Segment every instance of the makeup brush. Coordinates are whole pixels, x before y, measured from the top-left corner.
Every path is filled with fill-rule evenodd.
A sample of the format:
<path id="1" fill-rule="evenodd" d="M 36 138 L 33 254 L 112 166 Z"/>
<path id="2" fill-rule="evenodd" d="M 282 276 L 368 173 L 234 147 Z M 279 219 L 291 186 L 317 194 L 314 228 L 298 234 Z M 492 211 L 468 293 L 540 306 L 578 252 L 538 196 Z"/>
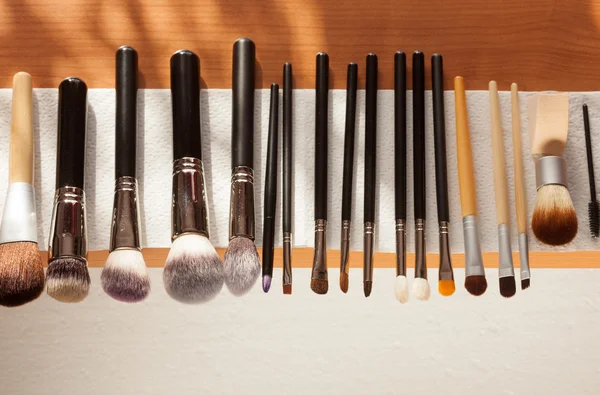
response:
<path id="1" fill-rule="evenodd" d="M 455 291 L 455 286 L 451 258 L 449 236 L 449 223 L 450 222 L 447 174 L 446 142 L 445 131 L 444 89 L 443 60 L 442 55 L 436 53 L 431 57 L 432 67 L 433 120 L 434 128 L 434 142 L 435 158 L 437 211 L 439 227 L 439 247 L 440 257 L 438 290 L 441 295 L 446 296 L 451 296 Z"/>
<path id="2" fill-rule="evenodd" d="M 279 86 L 275 83 L 271 85 L 270 108 L 267 154 L 265 177 L 264 206 L 263 239 L 262 283 L 263 290 L 266 294 L 270 288 L 273 271 L 274 238 L 277 188 L 277 162 L 279 114 Z"/>
<path id="3" fill-rule="evenodd" d="M 460 196 L 463 221 L 463 227 L 465 254 L 465 287 L 470 294 L 477 296 L 481 295 L 486 291 L 487 286 L 477 226 L 477 211 L 475 178 L 467 110 L 466 96 L 463 77 L 458 76 L 454 78 L 456 125 L 456 139 Z"/>
<path id="4" fill-rule="evenodd" d="M 292 294 L 292 200 L 293 194 L 292 190 L 293 160 L 293 140 L 292 125 L 293 121 L 292 92 L 292 67 L 291 63 L 285 63 L 283 71 L 283 140 L 282 144 L 283 152 L 282 154 L 283 158 L 283 217 L 282 223 L 283 237 L 283 294 Z"/>
<path id="5" fill-rule="evenodd" d="M 525 179 L 522 158 L 520 116 L 518 94 L 518 88 L 516 83 L 511 84 L 512 129 L 513 146 L 514 164 L 515 186 L 515 193 L 518 235 L 521 282 L 521 289 L 527 289 L 530 285 L 530 276 L 528 246 L 527 225 L 528 216 L 527 213 L 527 202 L 525 188 Z"/>
<path id="6" fill-rule="evenodd" d="M 426 202 L 425 155 L 425 85 L 424 54 L 420 51 L 413 52 L 413 144 L 414 188 L 415 245 L 416 246 L 415 261 L 415 278 L 412 285 L 412 290 L 418 300 L 427 300 L 430 296 L 430 288 L 427 278 L 426 247 L 425 236 Z"/>
<path id="7" fill-rule="evenodd" d="M 87 127 L 87 86 L 83 80 L 71 76 L 59 84 L 58 113 L 58 131 L 56 179 L 56 189 L 49 241 L 49 263 L 46 275 L 47 293 L 53 298 L 62 302 L 80 302 L 88 295 L 90 284 L 87 259 L 87 237 L 86 208 L 84 186 L 86 135 Z"/>
<path id="8" fill-rule="evenodd" d="M 576 236 L 578 228 L 577 217 L 567 186 L 567 180 L 566 161 L 563 155 L 568 133 L 569 100 L 567 92 L 560 94 L 539 94 L 529 98 L 529 121 L 531 141 L 531 150 L 536 166 L 537 195 L 532 220 L 532 228 L 535 235 L 542 243 L 554 246 L 567 244 Z"/>
<path id="9" fill-rule="evenodd" d="M 600 233 L 600 206 L 597 201 L 596 195 L 596 191 L 592 152 L 590 127 L 588 107 L 587 104 L 583 104 L 583 113 L 586 147 L 588 172 L 591 199 L 588 205 L 589 226 L 592 238 L 598 238 Z"/>
<path id="10" fill-rule="evenodd" d="M 499 285 L 501 295 L 508 298 L 514 296 L 516 289 L 511 243 L 508 198 L 508 189 L 504 157 L 504 149 L 502 125 L 500 115 L 500 108 L 498 96 L 497 85 L 495 81 L 490 81 L 489 86 L 492 149 L 494 178 L 494 185 L 499 246 Z"/>
<path id="11" fill-rule="evenodd" d="M 326 245 L 327 203 L 327 181 L 328 119 L 329 59 L 327 53 L 321 52 L 316 55 L 316 95 L 315 128 L 315 245 L 310 288 L 317 294 L 326 294 L 328 290 L 328 279 L 326 255 L 327 250 Z"/>
<path id="12" fill-rule="evenodd" d="M 254 117 L 255 45 L 253 41 L 247 38 L 241 38 L 236 41 L 233 48 L 233 70 L 232 93 L 233 97 L 232 144 L 232 166 L 230 212 L 230 241 L 224 257 L 225 281 L 228 288 L 234 295 L 241 296 L 250 290 L 254 285 L 260 273 L 260 260 L 254 243 L 255 235 L 254 200 L 253 172 L 254 160 L 253 154 L 254 146 Z"/>
<path id="13" fill-rule="evenodd" d="M 350 266 L 349 264 L 352 202 L 352 189 L 354 165 L 354 154 L 356 111 L 357 87 L 357 82 L 358 66 L 354 63 L 349 63 L 347 71 L 346 110 L 345 129 L 344 152 L 342 200 L 342 217 L 341 240 L 340 284 L 341 291 L 347 294 L 349 283 L 349 279 L 348 275 Z"/>
<path id="14" fill-rule="evenodd" d="M 173 54 L 170 61 L 171 77 L 171 90 L 173 125 L 173 137 L 172 214 L 171 232 L 172 236 L 172 245 L 166 260 L 163 278 L 165 289 L 172 298 L 180 302 L 192 304 L 210 301 L 221 291 L 223 284 L 223 266 L 220 258 L 210 241 L 207 196 L 202 155 L 200 109 L 200 60 L 196 54 L 187 50 L 181 50 Z"/>
<path id="15" fill-rule="evenodd" d="M 394 155 L 395 189 L 395 221 L 396 243 L 396 269 L 397 275 L 395 285 L 395 296 L 402 303 L 407 303 L 409 296 L 406 268 L 406 186 L 407 173 L 406 154 L 407 149 L 406 142 L 406 56 L 403 52 L 399 51 L 395 53 L 394 62 L 394 128 L 395 150 Z"/>
<path id="16" fill-rule="evenodd" d="M 115 186 L 109 255 L 101 275 L 102 288 L 108 295 L 119 301 L 126 302 L 136 302 L 144 300 L 150 292 L 150 281 L 141 249 L 141 233 L 138 185 L 136 175 L 137 102 L 137 74 L 138 54 L 132 47 L 123 46 L 116 52 L 116 97 Z"/>
<path id="17" fill-rule="evenodd" d="M 34 168 L 32 90 L 32 80 L 30 75 L 21 71 L 14 76 L 13 83 L 12 113 L 10 139 L 9 184 L 0 229 L 0 304 L 9 307 L 19 306 L 36 299 L 44 289 L 44 272 L 37 241 L 37 222 L 35 202 L 35 191 L 33 186 Z"/>

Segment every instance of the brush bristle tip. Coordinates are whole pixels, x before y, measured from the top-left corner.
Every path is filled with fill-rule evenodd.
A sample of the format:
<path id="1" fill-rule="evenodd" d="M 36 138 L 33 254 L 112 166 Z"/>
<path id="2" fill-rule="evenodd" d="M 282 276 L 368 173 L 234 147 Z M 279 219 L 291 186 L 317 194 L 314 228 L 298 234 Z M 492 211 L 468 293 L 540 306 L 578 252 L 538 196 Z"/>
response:
<path id="1" fill-rule="evenodd" d="M 235 237 L 230 241 L 224 257 L 224 267 L 225 283 L 230 292 L 236 296 L 242 296 L 252 289 L 256 282 L 260 274 L 260 260 L 254 243 L 251 239 L 244 237 Z"/>
<path id="2" fill-rule="evenodd" d="M 466 276 L 464 286 L 470 294 L 476 296 L 480 296 L 484 294 L 487 288 L 487 282 L 485 276 L 481 275 L 476 275 L 472 276 Z"/>
<path id="3" fill-rule="evenodd" d="M 516 285 L 514 276 L 509 276 L 507 277 L 503 277 L 499 279 L 499 283 L 500 293 L 503 297 L 508 298 L 513 297 L 516 293 Z"/>

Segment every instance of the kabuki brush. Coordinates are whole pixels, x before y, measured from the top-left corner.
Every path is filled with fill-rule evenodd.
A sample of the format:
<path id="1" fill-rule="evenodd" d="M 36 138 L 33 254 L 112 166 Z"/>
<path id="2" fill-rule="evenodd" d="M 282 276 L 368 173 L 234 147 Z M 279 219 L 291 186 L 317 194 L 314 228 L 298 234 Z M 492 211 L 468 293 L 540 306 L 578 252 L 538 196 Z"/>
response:
<path id="1" fill-rule="evenodd" d="M 293 120 L 292 93 L 292 67 L 291 63 L 285 63 L 283 71 L 283 140 L 282 144 L 283 180 L 283 201 L 282 206 L 283 216 L 282 220 L 283 240 L 283 294 L 292 294 L 292 203 L 293 151 L 293 141 L 292 124 Z"/>

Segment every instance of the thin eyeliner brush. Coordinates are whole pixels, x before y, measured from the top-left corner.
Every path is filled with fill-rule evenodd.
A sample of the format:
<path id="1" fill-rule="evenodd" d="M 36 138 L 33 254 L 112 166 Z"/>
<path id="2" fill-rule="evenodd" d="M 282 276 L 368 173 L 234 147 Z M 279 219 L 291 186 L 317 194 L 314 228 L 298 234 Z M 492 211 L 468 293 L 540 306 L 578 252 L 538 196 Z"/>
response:
<path id="1" fill-rule="evenodd" d="M 292 294 L 292 258 L 291 254 L 292 248 L 292 193 L 293 155 L 292 106 L 292 67 L 291 63 L 285 63 L 283 70 L 283 165 L 283 219 L 282 223 L 283 237 L 283 294 Z"/>
<path id="2" fill-rule="evenodd" d="M 348 278 L 349 266 L 351 220 L 352 198 L 353 169 L 354 163 L 355 127 L 356 114 L 357 80 L 358 66 L 354 63 L 349 63 L 347 70 L 346 113 L 345 124 L 344 156 L 343 171 L 342 219 L 341 240 L 340 286 L 342 292 L 347 293 L 349 284 Z"/>

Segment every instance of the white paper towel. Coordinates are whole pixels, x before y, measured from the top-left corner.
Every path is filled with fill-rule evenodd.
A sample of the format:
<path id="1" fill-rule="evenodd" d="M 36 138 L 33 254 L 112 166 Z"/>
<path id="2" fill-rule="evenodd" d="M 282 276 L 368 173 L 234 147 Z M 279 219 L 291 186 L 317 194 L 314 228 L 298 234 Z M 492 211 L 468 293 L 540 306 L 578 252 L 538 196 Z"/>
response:
<path id="1" fill-rule="evenodd" d="M 139 90 L 138 172 L 142 202 L 143 245 L 149 247 L 168 247 L 170 243 L 170 214 L 172 145 L 170 90 Z M 108 249 L 114 177 L 114 143 L 115 93 L 110 89 L 94 89 L 89 91 L 86 179 L 89 243 L 90 250 Z M 211 239 L 215 246 L 227 246 L 228 229 L 231 129 L 231 90 L 203 90 L 201 95 L 203 152 L 210 205 Z M 295 90 L 294 95 L 294 246 L 313 246 L 314 162 L 314 90 Z M 554 250 L 596 250 L 597 244 L 588 236 L 587 203 L 589 199 L 581 106 L 585 102 L 589 104 L 595 157 L 600 164 L 600 92 L 570 94 L 570 121 L 569 139 L 565 155 L 568 162 L 569 187 L 580 221 L 580 233 L 571 244 Z M 48 240 L 55 182 L 56 150 L 57 95 L 56 89 L 35 89 L 34 102 L 37 207 L 39 219 L 38 235 L 44 250 Z M 470 91 L 467 98 L 476 173 L 481 242 L 483 251 L 497 251 L 488 91 Z M 395 251 L 394 223 L 393 112 L 393 91 L 381 90 L 378 95 L 378 156 L 377 163 L 378 191 L 376 251 Z M 332 90 L 330 96 L 328 248 L 339 250 L 345 106 L 345 90 Z M 454 94 L 449 90 L 445 95 L 449 189 L 451 216 L 451 247 L 453 252 L 463 252 L 463 244 L 455 140 Z M 262 199 L 269 106 L 269 90 L 258 90 L 256 94 L 255 151 L 256 225 L 257 245 L 262 243 Z M 358 91 L 352 243 L 353 250 L 362 250 L 362 222 L 364 138 L 364 91 Z M 427 173 L 427 250 L 433 252 L 438 251 L 431 91 L 426 93 Z M 7 187 L 11 97 L 11 89 L 0 89 L 0 213 Z M 500 96 L 506 155 L 514 249 L 517 250 L 516 238 L 510 100 L 510 92 L 501 92 Z M 533 162 L 530 158 L 527 122 L 526 98 L 534 92 L 520 93 L 523 150 L 530 219 L 535 200 L 535 178 Z M 408 249 L 414 251 L 412 161 L 412 95 L 410 91 L 407 96 L 408 120 Z M 281 187 L 278 196 L 276 245 L 281 246 Z M 550 250 L 531 237 L 531 251 Z"/>

